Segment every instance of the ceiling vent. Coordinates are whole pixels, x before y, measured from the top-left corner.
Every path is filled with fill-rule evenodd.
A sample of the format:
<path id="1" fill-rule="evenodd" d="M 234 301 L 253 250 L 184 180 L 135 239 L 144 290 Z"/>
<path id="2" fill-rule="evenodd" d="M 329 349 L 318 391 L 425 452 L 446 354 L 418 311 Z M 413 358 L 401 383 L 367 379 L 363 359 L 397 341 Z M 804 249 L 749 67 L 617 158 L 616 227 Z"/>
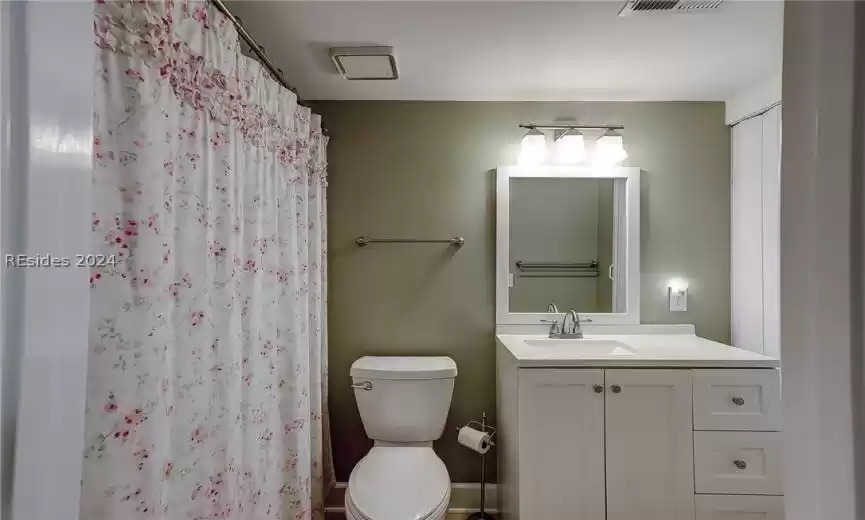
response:
<path id="1" fill-rule="evenodd" d="M 368 46 L 364 47 L 335 47 L 330 49 L 330 55 L 339 72 L 348 80 L 395 80 L 399 77 L 392 47 L 384 46 Z"/>
<path id="2" fill-rule="evenodd" d="M 657 13 L 678 13 L 699 12 L 715 10 L 722 4 L 723 0 L 628 0 L 619 12 L 619 16 L 630 16 L 638 14 Z"/>

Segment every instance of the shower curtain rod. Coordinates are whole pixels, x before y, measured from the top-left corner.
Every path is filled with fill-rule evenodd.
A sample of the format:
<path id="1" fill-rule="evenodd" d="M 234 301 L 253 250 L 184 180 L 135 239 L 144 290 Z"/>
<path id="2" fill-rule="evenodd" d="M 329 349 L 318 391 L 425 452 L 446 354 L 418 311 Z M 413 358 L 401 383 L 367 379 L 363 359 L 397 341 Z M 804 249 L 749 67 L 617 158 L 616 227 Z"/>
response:
<path id="1" fill-rule="evenodd" d="M 232 13 L 222 0 L 209 0 L 235 27 L 239 35 L 269 72 L 283 87 L 294 93 L 297 97 L 298 104 L 309 108 L 309 104 L 300 98 L 296 89 L 289 84 L 281 70 L 277 68 L 266 54 L 264 48 L 256 42 L 243 26 L 241 20 Z M 326 133 L 326 129 L 322 126 L 322 131 Z"/>

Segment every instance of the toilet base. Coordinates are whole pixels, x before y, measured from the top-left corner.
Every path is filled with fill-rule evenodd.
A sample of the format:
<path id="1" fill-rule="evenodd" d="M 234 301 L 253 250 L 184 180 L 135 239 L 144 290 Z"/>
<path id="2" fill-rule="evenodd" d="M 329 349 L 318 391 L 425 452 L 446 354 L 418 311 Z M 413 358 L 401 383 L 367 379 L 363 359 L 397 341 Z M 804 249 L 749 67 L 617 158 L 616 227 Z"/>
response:
<path id="1" fill-rule="evenodd" d="M 346 520 L 371 520 L 358 512 L 349 495 L 347 492 L 345 500 L 345 514 Z M 450 498 L 450 494 L 449 492 L 441 505 L 428 516 L 424 517 L 423 520 L 446 520 L 447 516 L 447 509 Z M 487 519 L 491 519 L 493 517 L 486 517 Z"/>
<path id="2" fill-rule="evenodd" d="M 351 472 L 345 496 L 346 520 L 445 520 L 449 506 L 451 485 L 447 469 L 430 445 L 383 445 L 378 442 Z"/>

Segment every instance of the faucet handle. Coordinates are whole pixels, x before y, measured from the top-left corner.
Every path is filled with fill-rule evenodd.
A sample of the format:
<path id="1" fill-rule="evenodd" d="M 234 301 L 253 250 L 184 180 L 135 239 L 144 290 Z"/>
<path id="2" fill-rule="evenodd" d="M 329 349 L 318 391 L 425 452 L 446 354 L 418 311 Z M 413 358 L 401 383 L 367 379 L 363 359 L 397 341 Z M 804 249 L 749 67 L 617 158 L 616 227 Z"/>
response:
<path id="1" fill-rule="evenodd" d="M 551 325 L 551 334 L 558 334 L 560 330 L 559 327 L 559 323 L 556 319 L 550 320 L 545 319 L 541 319 L 540 322 L 543 323 L 547 323 Z"/>

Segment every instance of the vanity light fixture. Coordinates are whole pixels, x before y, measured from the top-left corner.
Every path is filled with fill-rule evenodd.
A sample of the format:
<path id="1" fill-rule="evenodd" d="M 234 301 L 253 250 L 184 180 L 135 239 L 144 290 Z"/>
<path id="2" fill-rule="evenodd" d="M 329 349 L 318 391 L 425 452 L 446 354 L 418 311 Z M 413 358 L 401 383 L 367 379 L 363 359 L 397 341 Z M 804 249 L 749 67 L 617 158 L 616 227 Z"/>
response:
<path id="1" fill-rule="evenodd" d="M 594 163 L 600 165 L 615 165 L 620 163 L 627 158 L 627 154 L 624 148 L 622 135 L 615 130 L 608 130 L 597 141 L 593 158 Z"/>
<path id="2" fill-rule="evenodd" d="M 590 130 L 604 132 L 596 143 L 592 161 L 597 167 L 616 166 L 628 157 L 624 147 L 623 138 L 620 132 L 625 127 L 618 125 L 535 124 L 520 124 L 519 127 L 530 130 L 522 139 L 519 164 L 538 164 L 544 162 L 547 157 L 546 140 L 542 130 L 555 130 L 553 161 L 560 164 L 571 164 L 581 162 L 585 157 L 585 139 L 581 130 Z"/>
<path id="3" fill-rule="evenodd" d="M 544 134 L 536 128 L 532 127 L 526 135 L 522 139 L 519 159 L 519 163 L 529 165 L 542 163 L 545 159 L 547 154 L 546 145 L 546 138 Z"/>
<path id="4" fill-rule="evenodd" d="M 569 128 L 564 130 L 555 138 L 554 145 L 554 161 L 560 164 L 572 164 L 580 162 L 585 158 L 585 144 L 583 134 L 578 130 Z"/>

